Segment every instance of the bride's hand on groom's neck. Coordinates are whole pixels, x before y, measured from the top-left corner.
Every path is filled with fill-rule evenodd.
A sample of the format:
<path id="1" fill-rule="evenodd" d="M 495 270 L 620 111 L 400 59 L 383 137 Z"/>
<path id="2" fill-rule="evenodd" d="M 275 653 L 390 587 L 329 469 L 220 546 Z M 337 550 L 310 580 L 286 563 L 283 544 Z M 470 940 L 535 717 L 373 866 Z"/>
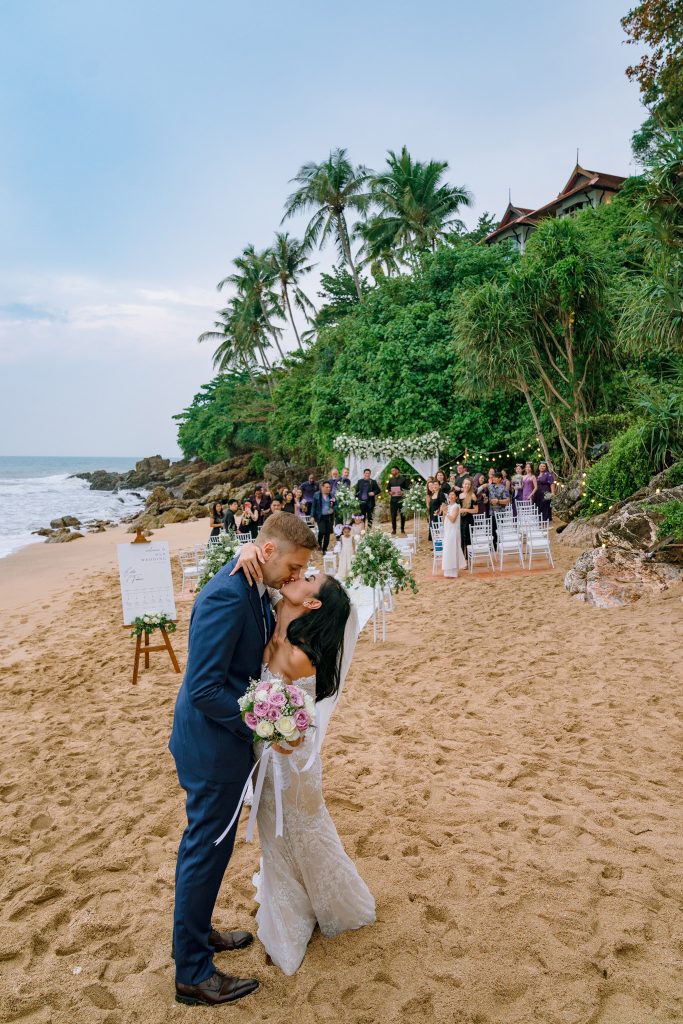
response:
<path id="1" fill-rule="evenodd" d="M 241 546 L 239 554 L 238 560 L 230 574 L 234 576 L 241 568 L 250 586 L 256 583 L 263 583 L 263 573 L 261 566 L 267 560 L 263 552 L 259 546 L 253 543 L 248 543 Z"/>

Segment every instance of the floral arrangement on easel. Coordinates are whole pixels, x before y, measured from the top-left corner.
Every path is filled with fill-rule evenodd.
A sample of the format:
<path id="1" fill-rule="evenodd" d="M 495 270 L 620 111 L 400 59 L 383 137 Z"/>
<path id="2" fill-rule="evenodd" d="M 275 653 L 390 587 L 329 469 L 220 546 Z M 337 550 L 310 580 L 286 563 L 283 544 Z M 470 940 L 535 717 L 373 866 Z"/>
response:
<path id="1" fill-rule="evenodd" d="M 169 633 L 175 632 L 177 627 L 176 622 L 169 618 L 164 613 L 147 613 L 138 616 L 130 623 L 132 632 L 130 637 L 139 637 L 145 634 L 150 635 L 158 629 L 162 629 Z"/>
<path id="2" fill-rule="evenodd" d="M 356 581 L 373 588 L 387 586 L 394 592 L 410 589 L 413 593 L 417 593 L 417 584 L 411 571 L 403 563 L 401 553 L 385 532 L 378 528 L 369 530 L 360 541 L 351 565 L 351 570 L 345 582 L 347 586 Z"/>
<path id="3" fill-rule="evenodd" d="M 346 523 L 350 522 L 352 514 L 359 511 L 360 507 L 359 501 L 352 492 L 352 487 L 348 487 L 340 485 L 336 488 L 335 499 L 335 511 L 342 522 Z"/>
<path id="4" fill-rule="evenodd" d="M 415 515 L 423 515 L 427 513 L 426 502 L 426 482 L 422 480 L 417 480 L 406 493 L 403 500 L 403 509 L 404 513 Z"/>
<path id="5" fill-rule="evenodd" d="M 201 573 L 197 581 L 196 592 L 198 593 L 223 566 L 230 562 L 237 552 L 239 544 L 233 531 L 219 536 L 218 543 L 208 545 L 206 553 L 201 562 Z"/>

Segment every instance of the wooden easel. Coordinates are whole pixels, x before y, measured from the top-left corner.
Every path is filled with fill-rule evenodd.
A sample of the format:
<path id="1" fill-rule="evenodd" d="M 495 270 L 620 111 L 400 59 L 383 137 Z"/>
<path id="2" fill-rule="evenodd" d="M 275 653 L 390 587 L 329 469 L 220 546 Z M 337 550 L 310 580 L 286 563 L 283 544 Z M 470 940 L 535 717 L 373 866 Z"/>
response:
<path id="1" fill-rule="evenodd" d="M 176 673 L 180 673 L 181 670 L 167 632 L 164 627 L 159 627 L 164 643 L 163 645 L 150 646 L 150 634 L 144 632 L 144 645 L 143 641 L 143 634 L 137 636 L 134 661 L 133 677 L 132 681 L 133 685 L 137 684 L 141 657 L 144 653 L 144 665 L 145 669 L 149 668 L 149 654 L 166 650 L 168 653 Z M 130 543 L 137 544 L 149 543 L 148 539 L 144 537 L 142 530 L 138 527 L 134 540 Z M 128 625 L 123 628 L 130 628 Z"/>
<path id="2" fill-rule="evenodd" d="M 139 674 L 140 660 L 144 654 L 144 667 L 149 669 L 149 654 L 166 650 L 168 653 L 176 673 L 180 673 L 181 670 L 167 632 L 165 628 L 159 627 L 164 641 L 163 645 L 150 646 L 150 635 L 144 632 L 144 645 L 142 633 L 136 639 L 136 643 L 132 684 L 136 686 Z M 125 628 L 129 629 L 131 627 L 127 626 Z"/>

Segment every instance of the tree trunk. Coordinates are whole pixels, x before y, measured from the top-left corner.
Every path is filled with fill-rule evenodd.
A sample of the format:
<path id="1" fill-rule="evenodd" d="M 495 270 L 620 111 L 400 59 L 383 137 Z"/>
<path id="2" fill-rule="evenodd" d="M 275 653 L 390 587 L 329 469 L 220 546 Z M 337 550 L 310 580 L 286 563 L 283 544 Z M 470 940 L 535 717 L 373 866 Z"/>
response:
<path id="1" fill-rule="evenodd" d="M 352 274 L 359 302 L 362 300 L 362 293 L 359 278 L 352 257 L 346 222 L 342 211 L 337 216 L 337 228 L 342 247 L 343 252 Z"/>
<path id="2" fill-rule="evenodd" d="M 295 322 L 289 296 L 288 288 L 286 282 L 282 282 L 282 289 L 285 302 L 289 315 L 290 321 L 294 330 L 299 349 L 303 352 L 303 346 Z"/>
<path id="3" fill-rule="evenodd" d="M 543 432 L 526 383 L 523 379 L 520 386 L 523 393 L 534 422 L 538 439 L 543 451 L 546 461 L 551 472 L 555 472 L 553 466 L 549 453 L 548 445 Z"/>

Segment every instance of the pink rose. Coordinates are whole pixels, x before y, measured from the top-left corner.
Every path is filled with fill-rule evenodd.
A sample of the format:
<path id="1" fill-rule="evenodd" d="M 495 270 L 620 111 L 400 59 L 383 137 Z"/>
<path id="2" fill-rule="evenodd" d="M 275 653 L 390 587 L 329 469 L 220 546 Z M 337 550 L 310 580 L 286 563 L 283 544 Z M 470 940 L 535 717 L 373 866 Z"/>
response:
<path id="1" fill-rule="evenodd" d="M 273 706 L 269 704 L 267 711 L 265 716 L 267 720 L 273 723 L 279 719 L 281 715 L 281 710 L 279 707 Z"/>
<path id="2" fill-rule="evenodd" d="M 271 706 L 281 708 L 285 706 L 286 702 L 285 694 L 279 691 L 274 691 L 276 692 L 271 692 L 269 699 L 269 703 Z"/>
<path id="3" fill-rule="evenodd" d="M 307 711 L 302 709 L 296 712 L 294 716 L 294 721 L 297 729 L 302 732 L 307 729 L 310 723 L 310 717 Z"/>
<path id="4" fill-rule="evenodd" d="M 260 702 L 255 704 L 254 709 L 255 715 L 259 718 L 266 718 L 269 706 L 268 702 Z"/>
<path id="5" fill-rule="evenodd" d="M 256 715 L 252 712 L 247 712 L 245 715 L 245 722 L 251 730 L 255 730 L 258 724 L 258 719 Z"/>
<path id="6" fill-rule="evenodd" d="M 298 707 L 302 707 L 304 703 L 304 697 L 301 689 L 290 684 L 287 688 L 288 694 L 293 704 Z"/>

